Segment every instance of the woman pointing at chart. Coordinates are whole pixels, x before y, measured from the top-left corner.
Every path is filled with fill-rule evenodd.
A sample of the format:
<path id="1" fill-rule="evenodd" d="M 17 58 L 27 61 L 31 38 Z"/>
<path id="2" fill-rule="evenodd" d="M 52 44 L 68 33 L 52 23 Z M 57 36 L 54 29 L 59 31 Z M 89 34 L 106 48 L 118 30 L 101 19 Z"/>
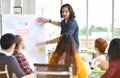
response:
<path id="1" fill-rule="evenodd" d="M 54 25 L 62 27 L 61 28 L 61 34 L 60 32 L 61 35 L 65 33 L 68 33 L 73 36 L 74 40 L 75 40 L 77 49 L 79 49 L 79 41 L 78 34 L 79 28 L 76 20 L 75 19 L 75 14 L 71 5 L 69 4 L 65 4 L 61 6 L 60 13 L 62 19 L 63 17 L 63 20 L 61 21 L 55 21 L 51 19 L 48 19 L 41 17 L 38 18 L 37 21 L 43 24 L 48 23 L 54 24 Z M 56 38 L 51 40 L 50 40 L 42 42 L 37 43 L 36 45 L 39 46 L 43 45 L 56 43 L 59 39 L 59 37 Z"/>

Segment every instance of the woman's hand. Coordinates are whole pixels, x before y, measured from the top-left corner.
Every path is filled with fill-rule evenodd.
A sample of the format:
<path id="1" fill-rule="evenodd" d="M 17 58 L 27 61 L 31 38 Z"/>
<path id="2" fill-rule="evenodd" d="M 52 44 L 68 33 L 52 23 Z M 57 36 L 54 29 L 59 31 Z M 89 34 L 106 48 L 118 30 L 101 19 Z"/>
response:
<path id="1" fill-rule="evenodd" d="M 42 46 L 46 45 L 46 42 L 39 42 L 41 43 L 37 43 L 36 46 Z"/>
<path id="2" fill-rule="evenodd" d="M 36 20 L 42 24 L 48 23 L 49 21 L 50 20 L 42 17 L 40 17 Z"/>
<path id="3" fill-rule="evenodd" d="M 102 60 L 102 64 L 101 62 L 98 66 L 99 67 L 103 70 L 107 70 L 109 66 L 109 65 L 108 61 Z"/>
<path id="4" fill-rule="evenodd" d="M 95 63 L 99 62 L 99 64 L 97 66 L 103 70 L 107 70 L 107 69 L 109 65 L 108 61 L 104 60 L 100 58 L 96 58 L 96 62 Z"/>

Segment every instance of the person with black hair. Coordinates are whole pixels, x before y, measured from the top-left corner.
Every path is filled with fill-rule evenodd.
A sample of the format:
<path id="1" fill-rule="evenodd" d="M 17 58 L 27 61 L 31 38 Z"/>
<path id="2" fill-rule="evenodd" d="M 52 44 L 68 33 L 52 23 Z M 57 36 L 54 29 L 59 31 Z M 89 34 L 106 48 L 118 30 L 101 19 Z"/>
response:
<path id="1" fill-rule="evenodd" d="M 109 64 L 109 66 L 107 70 L 101 77 L 102 78 L 120 78 L 120 65 L 119 67 L 120 63 L 120 38 L 116 38 L 112 39 L 112 41 L 110 43 L 108 50 Z"/>
<path id="2" fill-rule="evenodd" d="M 5 33 L 7 34 L 2 35 L 0 42 L 1 49 L 0 54 L 0 65 L 7 65 L 9 76 L 10 78 L 14 78 L 12 77 L 14 72 L 15 74 L 18 78 L 24 77 L 23 76 L 25 75 L 21 68 L 20 67 L 17 61 L 14 56 L 12 56 L 13 51 L 14 51 L 16 40 L 15 35 L 14 35 L 10 33 Z M 1 78 L 3 78 L 1 74 L 0 77 Z"/>
<path id="3" fill-rule="evenodd" d="M 68 33 L 72 35 L 75 41 L 77 50 L 79 49 L 79 41 L 78 34 L 79 28 L 76 20 L 75 19 L 75 14 L 71 5 L 69 4 L 66 4 L 62 5 L 62 6 L 60 10 L 60 15 L 62 19 L 63 17 L 63 20 L 61 21 L 56 21 L 49 19 L 48 19 L 41 17 L 38 18 L 37 21 L 43 24 L 45 23 L 49 23 L 53 24 L 57 26 L 60 26 L 61 28 L 61 34 Z M 35 45 L 39 46 L 40 45 L 41 46 L 42 45 L 56 43 L 60 37 L 57 37 L 57 38 L 43 42 L 38 43 Z"/>

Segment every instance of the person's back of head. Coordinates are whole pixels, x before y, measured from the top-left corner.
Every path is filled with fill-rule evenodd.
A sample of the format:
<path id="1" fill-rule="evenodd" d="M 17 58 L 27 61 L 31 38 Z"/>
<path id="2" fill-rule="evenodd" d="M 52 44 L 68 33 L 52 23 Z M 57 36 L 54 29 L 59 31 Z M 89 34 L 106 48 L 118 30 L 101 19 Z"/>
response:
<path id="1" fill-rule="evenodd" d="M 108 50 L 109 62 L 110 62 L 115 59 L 120 58 L 120 38 L 116 38 L 112 39 L 112 41 L 110 43 Z"/>
<path id="2" fill-rule="evenodd" d="M 7 33 L 3 35 L 2 36 L 0 41 L 1 49 L 5 49 L 5 50 L 10 48 L 12 45 L 16 43 L 16 39 L 14 35 L 10 33 Z"/>
<path id="3" fill-rule="evenodd" d="M 104 54 L 106 49 L 108 45 L 107 41 L 103 38 L 97 38 L 95 41 L 95 46 L 94 47 L 98 49 L 101 54 Z"/>
<path id="4" fill-rule="evenodd" d="M 58 43 L 55 51 L 60 53 L 60 54 L 64 52 L 68 53 L 66 54 L 74 55 L 74 52 L 78 52 L 77 51 L 74 39 L 73 39 L 72 35 L 71 35 L 67 33 L 66 33 L 62 35 L 58 41 Z"/>
<path id="5" fill-rule="evenodd" d="M 73 71 L 75 75 L 77 72 L 77 66 L 76 68 L 77 59 L 75 57 L 75 53 L 77 53 L 77 51 L 74 39 L 73 39 L 72 35 L 71 35 L 67 33 L 64 34 L 59 38 L 58 43 L 55 50 L 53 55 L 50 61 L 50 64 L 58 64 L 60 61 L 62 56 L 63 57 L 64 55 L 64 64 L 73 64 Z"/>

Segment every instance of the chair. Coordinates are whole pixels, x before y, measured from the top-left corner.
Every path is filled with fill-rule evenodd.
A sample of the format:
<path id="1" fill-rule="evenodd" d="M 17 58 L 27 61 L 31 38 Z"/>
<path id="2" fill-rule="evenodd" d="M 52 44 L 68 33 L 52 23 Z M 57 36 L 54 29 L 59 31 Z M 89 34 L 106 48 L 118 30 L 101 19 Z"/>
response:
<path id="1" fill-rule="evenodd" d="M 7 65 L 0 65 L 0 78 L 9 78 L 8 70 L 7 69 Z"/>
<path id="2" fill-rule="evenodd" d="M 26 75 L 21 78 L 35 78 L 35 74 L 33 72 L 32 74 Z"/>
<path id="3" fill-rule="evenodd" d="M 73 78 L 72 69 L 72 65 L 68 65 L 54 64 L 36 64 L 38 63 L 34 64 L 35 72 L 35 78 Z"/>

